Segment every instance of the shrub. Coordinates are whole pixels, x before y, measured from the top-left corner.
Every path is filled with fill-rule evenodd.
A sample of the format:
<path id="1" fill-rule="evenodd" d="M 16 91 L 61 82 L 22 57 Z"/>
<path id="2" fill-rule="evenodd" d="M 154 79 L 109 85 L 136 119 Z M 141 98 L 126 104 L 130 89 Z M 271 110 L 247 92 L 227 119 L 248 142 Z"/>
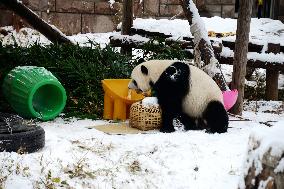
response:
<path id="1" fill-rule="evenodd" d="M 94 118 L 101 118 L 103 110 L 103 92 L 101 84 L 101 80 L 108 78 L 129 78 L 132 70 L 138 63 L 138 61 L 129 56 L 120 54 L 119 52 L 110 46 L 106 46 L 105 48 L 100 48 L 99 45 L 90 41 L 92 47 L 81 47 L 78 45 L 62 45 L 54 44 L 47 46 L 34 45 L 28 48 L 16 46 L 2 46 L 0 43 L 0 59 L 1 63 L 0 72 L 0 85 L 2 86 L 4 76 L 12 69 L 17 66 L 23 66 L 27 65 L 32 66 L 40 66 L 44 67 L 53 73 L 59 80 L 65 88 L 68 96 L 67 103 L 64 111 L 67 116 L 72 116 Z M 149 59 L 153 59 L 157 58 L 162 59 L 177 59 L 182 60 L 187 57 L 187 53 L 183 51 L 177 46 L 170 47 L 165 45 L 163 41 L 159 40 L 158 43 L 152 41 L 146 44 L 142 53 L 144 58 Z M 3 99 L 0 93 L 0 111 L 12 111 L 8 104 Z"/>

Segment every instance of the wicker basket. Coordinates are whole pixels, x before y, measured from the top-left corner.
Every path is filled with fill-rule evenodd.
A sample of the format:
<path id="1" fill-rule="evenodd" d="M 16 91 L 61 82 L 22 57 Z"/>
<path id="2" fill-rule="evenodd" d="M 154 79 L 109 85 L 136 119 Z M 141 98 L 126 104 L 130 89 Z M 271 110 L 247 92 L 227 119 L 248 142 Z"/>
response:
<path id="1" fill-rule="evenodd" d="M 129 123 L 130 127 L 133 127 L 144 131 L 148 130 L 159 129 L 161 126 L 161 110 L 159 106 L 157 105 L 143 105 L 141 100 L 140 102 L 133 103 L 130 108 L 130 114 Z"/>

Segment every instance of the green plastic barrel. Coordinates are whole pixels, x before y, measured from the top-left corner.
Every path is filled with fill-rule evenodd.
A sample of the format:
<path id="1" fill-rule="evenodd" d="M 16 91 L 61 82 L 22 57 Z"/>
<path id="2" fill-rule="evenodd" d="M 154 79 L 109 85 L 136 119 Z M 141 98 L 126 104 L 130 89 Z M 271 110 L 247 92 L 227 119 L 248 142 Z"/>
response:
<path id="1" fill-rule="evenodd" d="M 38 118 L 44 121 L 49 120 L 54 118 L 61 113 L 65 106 L 67 97 L 66 98 L 66 93 L 64 88 L 58 80 L 53 74 L 42 67 L 28 66 L 20 66 L 22 67 L 17 67 L 10 71 L 4 80 L 3 87 L 3 93 L 7 100 L 15 111 L 20 115 L 27 118 Z"/>

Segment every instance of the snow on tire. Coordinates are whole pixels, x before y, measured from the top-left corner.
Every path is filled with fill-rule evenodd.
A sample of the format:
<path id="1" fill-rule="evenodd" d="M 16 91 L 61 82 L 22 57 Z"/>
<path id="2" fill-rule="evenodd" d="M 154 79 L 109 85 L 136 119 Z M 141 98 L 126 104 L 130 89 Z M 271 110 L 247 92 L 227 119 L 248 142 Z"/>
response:
<path id="1" fill-rule="evenodd" d="M 44 129 L 39 126 L 33 125 L 29 125 L 24 123 L 23 120 L 18 117 L 12 116 L 5 114 L 1 113 L 0 116 L 0 152 L 6 151 L 6 152 L 29 153 L 35 152 L 44 147 L 45 143 L 45 134 Z M 6 121 L 9 120 L 8 122 Z"/>

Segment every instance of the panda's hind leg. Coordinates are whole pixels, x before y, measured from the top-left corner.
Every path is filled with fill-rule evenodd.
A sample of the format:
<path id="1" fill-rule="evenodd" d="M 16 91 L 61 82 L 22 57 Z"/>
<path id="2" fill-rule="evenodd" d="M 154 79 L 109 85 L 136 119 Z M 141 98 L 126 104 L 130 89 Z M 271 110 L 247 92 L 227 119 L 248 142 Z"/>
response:
<path id="1" fill-rule="evenodd" d="M 206 122 L 208 129 L 209 132 L 212 133 L 216 133 L 214 132 L 221 133 L 227 132 L 228 125 L 230 123 L 228 122 L 229 120 L 228 115 L 222 103 L 218 101 L 213 101 L 209 103 L 205 111 L 204 110 L 203 118 Z"/>

